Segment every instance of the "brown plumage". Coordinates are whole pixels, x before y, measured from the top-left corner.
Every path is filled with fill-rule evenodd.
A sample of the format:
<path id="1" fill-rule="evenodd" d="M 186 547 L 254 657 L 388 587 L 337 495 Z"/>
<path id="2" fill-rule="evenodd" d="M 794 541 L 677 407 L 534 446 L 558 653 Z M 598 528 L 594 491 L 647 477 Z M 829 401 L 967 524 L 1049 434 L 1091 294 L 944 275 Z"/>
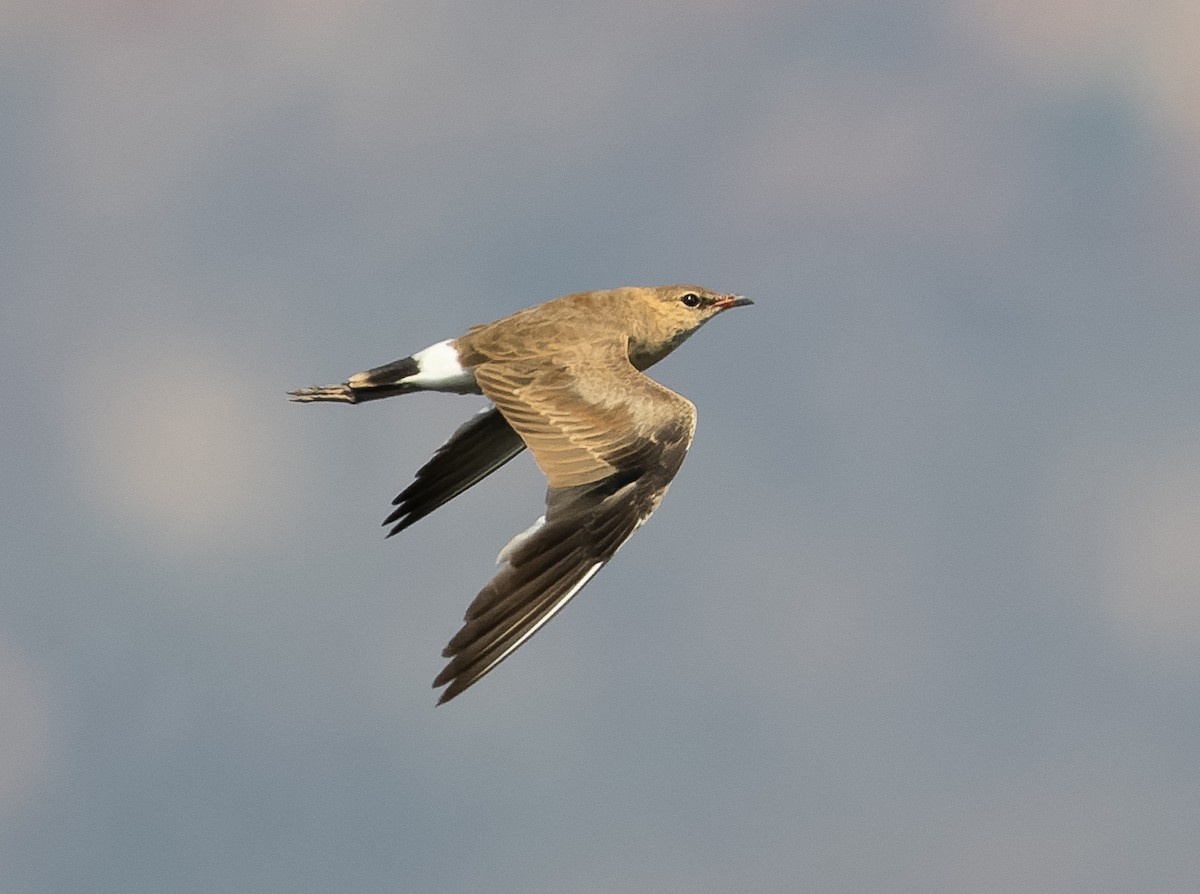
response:
<path id="1" fill-rule="evenodd" d="M 685 456 L 695 430 L 696 410 L 688 400 L 648 378 L 642 371 L 662 359 L 705 322 L 728 308 L 750 304 L 749 299 L 684 285 L 577 293 L 524 310 L 403 359 L 355 375 L 342 385 L 318 386 L 291 392 L 293 400 L 359 402 L 421 390 L 484 394 L 494 403 L 458 429 L 393 502 L 396 508 L 385 521 L 394 535 L 471 486 L 528 447 L 549 482 L 545 516 L 506 546 L 499 558 L 502 568 L 469 605 L 463 626 L 443 651 L 449 662 L 433 683 L 445 687 L 438 703 L 450 700 L 483 677 L 559 611 L 656 509 Z"/>

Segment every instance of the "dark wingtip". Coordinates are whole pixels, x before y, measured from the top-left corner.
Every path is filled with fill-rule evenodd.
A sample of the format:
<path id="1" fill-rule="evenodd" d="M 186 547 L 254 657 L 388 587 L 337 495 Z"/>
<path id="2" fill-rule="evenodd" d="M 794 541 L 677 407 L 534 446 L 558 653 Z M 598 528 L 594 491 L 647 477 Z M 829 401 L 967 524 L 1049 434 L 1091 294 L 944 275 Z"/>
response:
<path id="1" fill-rule="evenodd" d="M 395 523 L 385 536 L 386 540 L 396 535 L 411 525 L 415 519 L 409 518 L 403 518 L 397 523 Z M 385 527 L 396 522 L 394 518 L 390 517 L 380 524 Z"/>
<path id="2" fill-rule="evenodd" d="M 436 706 L 440 706 L 445 704 L 454 699 L 464 691 L 466 687 L 458 687 L 453 680 L 442 680 L 440 676 L 433 682 L 433 688 L 437 688 L 443 686 L 447 687 L 439 693 Z"/>
<path id="3" fill-rule="evenodd" d="M 382 527 L 392 526 L 391 530 L 385 535 L 385 539 L 394 536 L 410 526 L 422 516 L 413 515 L 409 507 L 400 504 L 404 495 L 402 494 L 393 501 L 393 505 L 398 505 L 381 523 Z"/>

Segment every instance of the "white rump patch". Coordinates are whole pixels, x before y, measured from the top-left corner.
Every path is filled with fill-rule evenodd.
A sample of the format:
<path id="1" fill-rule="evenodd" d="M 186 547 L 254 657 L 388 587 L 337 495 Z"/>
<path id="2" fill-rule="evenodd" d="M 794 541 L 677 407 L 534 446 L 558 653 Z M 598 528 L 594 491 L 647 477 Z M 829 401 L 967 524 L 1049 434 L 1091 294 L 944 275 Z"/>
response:
<path id="1" fill-rule="evenodd" d="M 545 515 L 538 518 L 529 528 L 512 538 L 501 550 L 496 559 L 496 564 L 507 564 L 509 558 L 518 548 L 538 531 L 545 523 Z"/>
<path id="2" fill-rule="evenodd" d="M 419 369 L 418 373 L 404 378 L 400 382 L 417 386 L 425 390 L 459 393 L 478 393 L 479 389 L 473 372 L 462 367 L 458 354 L 450 339 L 433 345 L 422 350 L 413 355 L 413 359 L 417 364 Z"/>

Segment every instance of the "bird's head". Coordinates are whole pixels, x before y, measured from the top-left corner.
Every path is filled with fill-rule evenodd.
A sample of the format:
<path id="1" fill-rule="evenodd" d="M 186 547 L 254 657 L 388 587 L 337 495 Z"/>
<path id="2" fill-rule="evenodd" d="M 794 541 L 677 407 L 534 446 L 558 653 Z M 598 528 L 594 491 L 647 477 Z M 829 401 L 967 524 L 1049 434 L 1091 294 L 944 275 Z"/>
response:
<path id="1" fill-rule="evenodd" d="M 638 369 L 645 369 L 662 359 L 707 321 L 718 314 L 730 308 L 751 305 L 752 301 L 747 297 L 715 292 L 695 285 L 670 285 L 654 287 L 634 288 L 626 290 L 633 324 L 630 331 L 630 359 Z"/>

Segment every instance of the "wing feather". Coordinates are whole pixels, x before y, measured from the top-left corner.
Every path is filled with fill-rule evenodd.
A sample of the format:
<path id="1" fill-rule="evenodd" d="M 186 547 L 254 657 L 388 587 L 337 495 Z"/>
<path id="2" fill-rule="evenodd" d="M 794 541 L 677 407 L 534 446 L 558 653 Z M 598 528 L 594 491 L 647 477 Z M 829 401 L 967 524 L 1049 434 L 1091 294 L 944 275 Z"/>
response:
<path id="1" fill-rule="evenodd" d="M 393 536 L 463 492 L 506 463 L 525 449 L 525 443 L 500 412 L 494 406 L 481 411 L 457 429 L 417 473 L 412 483 L 392 501 L 395 508 L 383 522 L 384 526 L 393 525 L 387 536 Z"/>
<path id="2" fill-rule="evenodd" d="M 612 475 L 631 451 L 643 450 L 646 440 L 653 440 L 660 429 L 687 424 L 689 441 L 695 425 L 695 408 L 689 401 L 646 376 L 629 362 L 627 340 L 613 338 L 606 342 L 577 345 L 572 352 L 506 361 L 486 360 L 474 368 L 477 383 L 528 445 L 551 487 L 569 487 Z"/>
<path id="3" fill-rule="evenodd" d="M 537 631 L 570 601 L 656 509 L 685 457 L 696 424 L 692 404 L 631 367 L 620 343 L 607 346 L 607 363 L 595 365 L 595 344 L 584 372 L 580 357 L 558 357 L 483 363 L 475 369 L 477 382 L 533 453 L 550 482 L 545 522 L 519 536 L 503 553 L 503 567 L 473 600 L 465 615 L 464 624 L 443 651 L 449 661 L 433 684 L 445 688 L 438 703 L 450 700 L 481 679 Z"/>

